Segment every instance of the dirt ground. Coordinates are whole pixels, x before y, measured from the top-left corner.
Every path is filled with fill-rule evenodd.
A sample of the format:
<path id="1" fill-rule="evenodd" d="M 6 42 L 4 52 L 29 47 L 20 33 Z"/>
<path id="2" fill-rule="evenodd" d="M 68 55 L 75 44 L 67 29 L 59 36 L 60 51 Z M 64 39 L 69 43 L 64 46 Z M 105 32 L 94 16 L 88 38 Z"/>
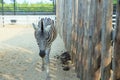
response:
<path id="1" fill-rule="evenodd" d="M 38 54 L 39 52 L 39 50 L 34 37 L 34 29 L 31 27 L 23 27 L 19 25 L 20 26 L 12 25 L 8 25 L 3 28 L 0 28 L 0 80 L 45 80 L 45 71 L 41 71 L 41 59 Z M 78 80 L 80 79 L 76 78 L 76 73 L 75 73 L 73 68 L 68 71 L 63 71 L 60 63 L 58 62 L 60 61 L 53 56 L 59 55 L 63 52 L 65 51 L 64 45 L 62 39 L 58 36 L 54 42 L 53 42 L 50 55 L 50 72 L 51 80 Z"/>

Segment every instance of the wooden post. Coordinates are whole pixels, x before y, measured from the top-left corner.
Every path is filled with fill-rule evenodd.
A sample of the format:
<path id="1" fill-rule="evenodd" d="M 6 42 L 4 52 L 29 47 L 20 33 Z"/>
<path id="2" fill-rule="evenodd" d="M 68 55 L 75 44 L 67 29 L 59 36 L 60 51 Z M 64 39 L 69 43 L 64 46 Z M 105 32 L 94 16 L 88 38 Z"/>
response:
<path id="1" fill-rule="evenodd" d="M 100 9 L 97 10 L 97 6 L 99 6 L 98 2 L 95 0 L 90 0 L 92 1 L 88 4 L 90 5 L 89 8 L 89 15 L 88 13 L 89 17 L 89 22 L 88 26 L 89 24 L 88 37 L 88 41 L 89 39 L 88 43 L 88 47 L 87 62 L 88 67 L 87 70 L 88 68 L 87 73 L 87 80 L 97 80 L 101 79 L 97 76 L 95 76 L 95 74 L 99 68 L 98 67 L 98 61 L 97 63 L 98 56 L 99 56 L 101 55 L 97 53 L 99 53 L 98 48 L 96 52 L 95 48 L 98 44 L 99 45 L 100 38 L 99 33 L 100 35 L 100 27 L 102 26 L 97 25 L 97 21 L 99 20 L 96 20 L 101 18 L 97 18 L 98 16 L 97 17 L 97 12 L 101 12 L 99 11 Z"/>
<path id="2" fill-rule="evenodd" d="M 100 63 L 101 65 L 101 80 L 109 80 L 110 74 L 110 68 L 111 56 L 110 49 L 111 41 L 110 43 L 111 36 L 110 36 L 112 25 L 112 0 L 70 0 L 57 0 L 57 14 L 56 12 L 57 17 L 57 21 L 60 35 L 61 35 L 65 44 L 67 50 L 71 52 L 72 54 L 72 60 L 75 65 L 75 70 L 77 74 L 77 75 L 80 79 L 81 80 L 100 80 Z M 102 38 L 101 36 L 102 33 Z M 100 44 L 102 43 L 102 45 Z M 102 51 L 102 55 L 101 53 Z M 102 42 L 101 41 L 102 39 Z"/>
<path id="3" fill-rule="evenodd" d="M 101 37 L 100 33 L 101 35 L 101 29 L 102 17 L 101 13 L 102 15 L 102 8 L 101 1 L 97 0 L 91 0 L 89 10 L 90 11 L 89 14 L 89 24 L 88 37 L 89 41 L 88 42 L 88 47 L 87 62 L 88 67 L 87 70 L 88 68 L 87 75 L 87 80 L 100 80 L 100 71 L 101 55 Z"/>
<path id="4" fill-rule="evenodd" d="M 56 6 L 57 4 L 56 9 L 56 26 L 58 30 L 58 32 L 61 38 L 63 38 L 63 32 L 64 22 L 65 24 L 64 19 L 64 14 L 65 16 L 64 11 L 64 3 L 65 5 L 64 0 L 56 0 Z"/>
<path id="5" fill-rule="evenodd" d="M 71 7 L 72 3 L 72 0 L 59 0 L 61 1 L 57 0 L 57 5 L 58 3 L 57 8 L 57 14 L 56 12 L 57 17 L 60 17 L 58 18 L 57 18 L 58 26 L 57 27 L 59 28 L 59 32 L 64 41 L 64 42 L 66 45 L 65 44 L 66 49 L 70 51 L 71 49 L 71 38 L 72 24 L 72 5 Z"/>
<path id="6" fill-rule="evenodd" d="M 84 52 L 83 54 L 83 42 L 84 32 L 84 28 L 83 24 L 84 18 L 82 12 L 83 14 L 83 0 L 76 0 L 75 6 L 76 4 L 75 11 L 75 26 L 74 30 L 75 28 L 74 32 L 75 36 L 74 37 L 75 39 L 73 52 L 74 52 L 76 57 L 75 58 L 75 65 L 77 74 L 77 78 L 78 77 L 81 79 L 79 80 L 83 80 L 83 70 L 84 72 L 83 67 L 84 67 L 83 62 L 83 58 L 84 60 L 83 56 Z"/>
<path id="7" fill-rule="evenodd" d="M 109 79 L 111 75 L 110 76 L 110 72 L 111 68 L 110 70 L 111 59 L 112 55 L 111 57 L 111 47 L 110 49 L 111 43 L 111 37 L 110 33 L 111 35 L 112 25 L 112 10 L 113 12 L 112 7 L 113 3 L 112 5 L 112 0 L 109 0 L 105 1 L 107 0 L 102 0 L 103 9 L 102 7 L 103 10 L 102 15 L 102 40 L 101 38 L 102 42 L 101 59 L 101 80 L 109 80 Z"/>
<path id="8" fill-rule="evenodd" d="M 115 41 L 114 53 L 113 58 L 113 80 L 120 80 L 120 0 L 116 1 L 118 2 L 117 5 L 117 25 L 115 31 L 116 29 L 115 34 L 116 32 Z"/>
<path id="9" fill-rule="evenodd" d="M 67 44 L 66 47 L 66 49 L 70 51 L 71 47 L 70 44 L 71 46 L 71 38 L 72 24 L 72 0 L 63 0 L 65 1 L 65 5 L 64 10 L 65 8 L 65 14 L 64 12 L 65 16 L 64 17 L 65 21 L 63 29 L 63 33 L 66 33 L 63 35 L 65 40 L 65 44 Z"/>
<path id="10" fill-rule="evenodd" d="M 72 0 L 72 31 L 71 31 L 71 50 L 70 51 L 71 51 L 72 65 L 74 63 L 76 65 L 76 49 L 75 49 L 75 46 L 76 46 L 77 34 L 76 34 L 77 26 L 76 26 L 77 25 L 75 20 L 76 20 L 76 6 L 78 6 L 76 4 L 77 1 L 76 0 Z M 76 67 L 76 66 L 75 66 Z M 75 69 L 76 69 L 76 68 Z"/>
<path id="11" fill-rule="evenodd" d="M 90 6 L 91 0 L 87 0 L 85 1 L 83 0 L 83 9 L 82 13 L 83 19 L 83 51 L 82 52 L 83 56 L 80 57 L 83 57 L 82 63 L 83 67 L 83 80 L 87 80 L 88 64 L 88 58 L 87 57 L 89 52 L 88 51 L 88 50 L 89 46 L 88 48 L 89 44 L 88 46 L 89 40 L 89 36 L 88 38 L 89 32 L 88 34 L 89 28 L 89 19 L 90 13 L 89 15 L 90 11 Z"/>

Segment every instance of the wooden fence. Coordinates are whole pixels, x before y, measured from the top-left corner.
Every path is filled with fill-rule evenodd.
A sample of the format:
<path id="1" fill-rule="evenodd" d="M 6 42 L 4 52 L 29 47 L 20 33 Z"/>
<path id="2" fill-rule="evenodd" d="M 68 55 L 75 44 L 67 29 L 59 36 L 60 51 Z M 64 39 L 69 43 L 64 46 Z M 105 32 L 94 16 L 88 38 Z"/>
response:
<path id="1" fill-rule="evenodd" d="M 117 19 L 116 26 L 117 24 L 115 34 L 117 36 L 113 36 L 113 39 L 115 43 L 114 45 L 113 54 L 114 52 L 113 57 L 113 80 L 120 80 L 120 0 L 118 0 L 117 9 L 117 15 L 116 13 L 117 17 Z"/>
<path id="2" fill-rule="evenodd" d="M 120 4 L 119 0 L 118 1 L 119 3 L 117 7 L 117 26 L 115 31 L 115 35 L 113 41 L 114 43 L 112 48 L 111 44 L 111 40 L 112 22 L 112 13 L 113 9 L 112 0 L 57 0 L 56 3 L 56 17 L 57 21 L 56 21 L 58 29 L 58 31 L 60 35 L 63 39 L 67 50 L 70 51 L 72 57 L 72 61 L 75 65 L 75 70 L 77 74 L 77 77 L 81 78 L 79 79 L 82 80 L 120 80 Z"/>

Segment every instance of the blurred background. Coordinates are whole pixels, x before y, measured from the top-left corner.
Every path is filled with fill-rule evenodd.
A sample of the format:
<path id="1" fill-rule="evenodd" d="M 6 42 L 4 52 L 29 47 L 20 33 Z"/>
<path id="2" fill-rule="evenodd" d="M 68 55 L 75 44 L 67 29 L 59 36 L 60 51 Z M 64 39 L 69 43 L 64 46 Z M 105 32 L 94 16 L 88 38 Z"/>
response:
<path id="1" fill-rule="evenodd" d="M 16 24 L 24 26 L 29 26 L 32 24 L 30 23 L 37 22 L 40 18 L 45 17 L 49 17 L 53 19 L 55 19 L 56 9 L 56 0 L 0 0 L 0 24 L 3 24 L 1 25 L 0 26 L 0 27 L 11 26 L 11 24 Z"/>

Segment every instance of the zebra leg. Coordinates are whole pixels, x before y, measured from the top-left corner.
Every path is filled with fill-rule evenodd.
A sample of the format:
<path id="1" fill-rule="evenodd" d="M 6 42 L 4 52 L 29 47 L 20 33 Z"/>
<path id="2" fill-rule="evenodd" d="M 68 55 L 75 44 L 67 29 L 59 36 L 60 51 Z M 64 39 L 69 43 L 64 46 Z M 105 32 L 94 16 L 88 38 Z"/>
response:
<path id="1" fill-rule="evenodd" d="M 47 76 L 46 80 L 50 80 L 49 67 L 50 62 L 49 57 L 49 55 L 50 49 L 47 49 L 46 52 L 46 58 L 45 56 L 46 60 L 46 76 Z"/>
<path id="2" fill-rule="evenodd" d="M 44 58 L 42 58 L 42 71 L 46 70 L 45 69 L 45 65 Z"/>

